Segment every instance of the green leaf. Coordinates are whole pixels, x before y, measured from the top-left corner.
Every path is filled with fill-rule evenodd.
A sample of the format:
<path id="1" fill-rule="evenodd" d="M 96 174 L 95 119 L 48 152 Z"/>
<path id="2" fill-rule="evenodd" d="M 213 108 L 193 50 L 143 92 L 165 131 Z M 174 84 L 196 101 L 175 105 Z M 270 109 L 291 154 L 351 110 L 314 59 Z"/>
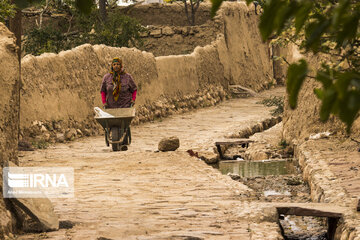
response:
<path id="1" fill-rule="evenodd" d="M 276 22 L 277 32 L 278 36 L 282 31 L 283 30 L 286 23 L 291 19 L 292 19 L 298 10 L 299 8 L 297 1 L 291 1 L 289 4 L 285 5 L 282 6 L 282 10 L 281 8 L 277 17 L 276 18 Z"/>
<path id="2" fill-rule="evenodd" d="M 334 84 L 338 92 L 340 100 L 345 98 L 348 93 L 350 83 L 353 77 L 353 76 L 352 72 L 346 72 L 344 73 L 336 73 L 336 77 L 335 75 L 336 80 L 335 84 Z"/>
<path id="3" fill-rule="evenodd" d="M 267 2 L 266 0 L 264 7 L 264 11 L 260 18 L 260 22 L 259 26 L 263 41 L 267 40 L 274 31 L 277 30 L 278 26 L 277 25 L 279 21 L 276 19 L 280 16 L 285 14 L 284 11 L 286 11 L 287 4 L 285 0 L 268 0 Z"/>
<path id="4" fill-rule="evenodd" d="M 332 110 L 333 104 L 335 103 L 337 95 L 336 91 L 332 88 L 328 88 L 330 89 L 327 89 L 323 92 L 321 109 L 320 110 L 320 117 L 321 121 L 327 121 L 329 117 Z"/>
<path id="5" fill-rule="evenodd" d="M 224 0 L 211 0 L 212 5 L 211 10 L 211 17 L 213 18 L 216 14 L 216 13 L 220 7 L 223 1 Z"/>
<path id="6" fill-rule="evenodd" d="M 352 84 L 350 85 L 356 89 L 360 90 L 360 72 L 354 72 L 355 77 L 352 79 L 351 80 L 350 84 Z"/>
<path id="7" fill-rule="evenodd" d="M 93 4 L 93 0 L 76 0 L 75 5 L 78 10 L 83 13 L 87 15 L 89 15 L 91 13 L 94 2 Z"/>
<path id="8" fill-rule="evenodd" d="M 337 33 L 337 38 L 336 40 L 338 44 L 338 47 L 343 45 L 346 40 L 351 41 L 356 38 L 356 35 L 358 30 L 360 15 L 360 13 L 357 13 L 344 19 L 343 22 L 343 26 L 341 30 Z"/>
<path id="9" fill-rule="evenodd" d="M 323 65 L 324 71 L 318 71 L 316 79 L 323 84 L 324 89 L 314 89 L 315 94 L 322 100 L 322 105 L 320 111 L 320 119 L 323 121 L 327 121 L 331 113 L 337 115 L 347 126 L 347 130 L 350 131 L 351 126 L 356 118 L 360 107 L 360 76 L 359 72 L 354 71 L 340 72 L 336 71 L 325 65 Z"/>
<path id="10" fill-rule="evenodd" d="M 308 70 L 306 61 L 303 59 L 301 59 L 298 64 L 291 64 L 288 69 L 287 84 L 287 92 L 289 95 L 289 102 L 290 106 L 292 109 L 296 108 L 298 94 L 303 83 L 306 77 Z"/>
<path id="11" fill-rule="evenodd" d="M 348 9 L 350 6 L 350 1 L 348 0 L 341 0 L 338 5 L 335 9 L 334 12 L 332 19 L 332 25 L 336 28 L 338 26 L 339 26 L 343 19 L 343 16 L 347 14 Z"/>
<path id="12" fill-rule="evenodd" d="M 357 118 L 358 112 L 360 108 L 360 95 L 359 91 L 349 91 L 346 98 L 342 101 L 342 106 L 339 110 L 339 117 L 347 126 L 347 131 L 349 132 L 352 125 L 356 118 Z"/>
<path id="13" fill-rule="evenodd" d="M 298 11 L 297 12 L 295 16 L 295 22 L 296 34 L 298 34 L 303 26 L 304 26 L 304 24 L 308 18 L 310 13 L 313 6 L 313 2 L 311 1 L 304 1 L 302 4 L 302 5 Z"/>
<path id="14" fill-rule="evenodd" d="M 358 110 L 360 106 L 360 99 L 359 92 L 354 91 L 350 91 L 350 95 L 348 92 L 348 99 L 347 108 L 354 113 L 352 114 L 355 115 Z"/>
<path id="15" fill-rule="evenodd" d="M 316 88 L 314 89 L 314 93 L 319 99 L 323 99 L 324 95 L 324 93 L 322 89 Z"/>
<path id="16" fill-rule="evenodd" d="M 333 82 L 333 75 L 329 67 L 325 65 L 323 65 L 324 71 L 318 71 L 316 76 L 316 80 L 322 83 L 325 89 L 326 89 L 332 86 Z"/>
<path id="17" fill-rule="evenodd" d="M 307 29 L 306 30 L 306 35 L 307 37 L 305 47 L 308 49 L 310 49 L 316 53 L 319 50 L 322 36 L 330 26 L 330 21 L 323 16 L 321 15 L 317 15 L 317 21 L 315 21 L 308 25 Z"/>

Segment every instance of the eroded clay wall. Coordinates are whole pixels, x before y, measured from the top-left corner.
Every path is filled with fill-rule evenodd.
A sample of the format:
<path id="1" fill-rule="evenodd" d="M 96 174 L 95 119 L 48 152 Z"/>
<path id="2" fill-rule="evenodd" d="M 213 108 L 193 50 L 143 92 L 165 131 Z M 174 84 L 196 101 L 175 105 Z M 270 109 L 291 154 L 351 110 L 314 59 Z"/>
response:
<path id="1" fill-rule="evenodd" d="M 18 117 L 19 107 L 19 76 L 20 78 L 19 69 L 19 63 L 18 63 L 15 45 L 15 39 L 12 33 L 0 22 L 0 82 L 1 86 L 0 91 L 0 161 L 0 171 L 1 187 L 2 185 L 2 167 L 8 165 L 8 161 L 17 162 L 18 127 L 19 121 Z M 11 230 L 11 221 L 10 212 L 6 210 L 1 191 L 0 194 L 0 239 L 5 239 L 5 235 Z"/>
<path id="2" fill-rule="evenodd" d="M 71 125 L 76 128 L 78 123 L 87 122 L 89 129 L 97 125 L 93 121 L 93 106 L 101 106 L 99 90 L 102 76 L 109 71 L 111 59 L 117 56 L 122 57 L 126 69 L 134 78 L 138 86 L 137 110 L 139 114 L 135 122 L 140 122 L 178 112 L 186 111 L 199 106 L 208 106 L 216 104 L 225 97 L 224 89 L 230 84 L 240 84 L 258 91 L 266 88 L 272 78 L 272 65 L 269 54 L 268 44 L 261 41 L 257 26 L 259 17 L 243 3 L 228 3 L 223 6 L 215 20 L 223 31 L 212 43 L 203 47 L 197 47 L 192 54 L 184 55 L 154 57 L 154 54 L 134 49 L 109 47 L 102 45 L 93 46 L 85 45 L 57 54 L 44 54 L 37 57 L 27 56 L 22 60 L 23 68 L 22 74 L 24 84 L 22 92 L 21 125 L 23 129 L 38 125 L 37 131 L 51 130 L 59 126 L 55 122 L 62 121 L 62 127 L 67 128 Z M 38 121 L 47 122 L 44 130 Z M 33 137 L 39 134 L 30 132 Z M 57 129 L 63 133 L 64 129 Z"/>
<path id="3" fill-rule="evenodd" d="M 19 99 L 19 66 L 16 54 L 16 46 L 14 43 L 14 36 L 1 22 L 0 25 L 0 67 L 0 80 L 1 84 L 0 93 L 0 110 L 1 108 L 0 117 L 0 160 L 1 164 L 9 160 L 15 162 L 17 158 L 16 154 L 17 144 L 17 132 L 19 121 L 18 122 Z"/>
<path id="4" fill-rule="evenodd" d="M 259 16 L 255 14 L 253 5 L 246 6 L 245 2 L 233 3 L 226 2 L 222 8 L 222 14 L 224 21 L 224 29 L 225 41 L 227 48 L 225 49 L 226 53 L 224 54 L 228 60 L 223 63 L 229 67 L 231 77 L 230 82 L 231 82 L 245 86 L 257 91 L 263 89 L 266 84 L 270 83 L 273 79 L 272 61 L 270 54 L 269 44 L 262 42 L 259 30 L 258 31 Z"/>
<path id="5" fill-rule="evenodd" d="M 195 91 L 199 88 L 199 82 L 197 76 L 196 59 L 194 54 L 189 55 L 181 56 L 171 56 L 157 57 L 156 62 L 159 79 L 158 88 L 164 93 L 171 94 L 178 90 L 183 92 L 185 94 L 193 93 Z"/>
<path id="6" fill-rule="evenodd" d="M 320 117 L 320 112 L 321 102 L 315 95 L 313 89 L 323 87 L 320 83 L 311 78 L 307 78 L 304 83 L 299 93 L 298 98 L 297 106 L 294 110 L 289 107 L 286 99 L 285 109 L 283 117 L 283 137 L 288 141 L 295 139 L 302 142 L 309 138 L 310 135 L 327 131 L 333 134 L 342 135 L 346 135 L 346 127 L 336 116 L 331 116 L 327 122 L 321 122 Z M 321 65 L 321 62 L 326 56 L 315 56 L 311 55 L 305 56 L 301 55 L 296 47 L 292 45 L 282 52 L 281 51 L 282 56 L 286 56 L 288 62 L 293 62 L 303 58 L 307 59 L 309 67 L 311 71 L 310 75 L 315 75 L 315 70 L 319 69 Z M 360 140 L 360 118 L 353 125 L 351 132 L 351 137 Z"/>
<path id="7" fill-rule="evenodd" d="M 302 88 L 299 93 L 298 100 L 297 108 L 294 110 L 290 109 L 289 105 L 286 102 L 283 118 L 283 135 L 285 139 L 289 142 L 295 139 L 301 142 L 305 141 L 308 137 L 312 134 L 328 131 L 333 132 L 331 133 L 337 132 L 339 133 L 344 131 L 345 129 L 344 125 L 334 117 L 331 117 L 329 121 L 325 123 L 321 122 L 319 117 L 320 107 L 320 100 L 314 95 L 313 89 L 321 87 L 321 85 L 317 83 L 312 79 L 307 79 L 304 83 Z"/>

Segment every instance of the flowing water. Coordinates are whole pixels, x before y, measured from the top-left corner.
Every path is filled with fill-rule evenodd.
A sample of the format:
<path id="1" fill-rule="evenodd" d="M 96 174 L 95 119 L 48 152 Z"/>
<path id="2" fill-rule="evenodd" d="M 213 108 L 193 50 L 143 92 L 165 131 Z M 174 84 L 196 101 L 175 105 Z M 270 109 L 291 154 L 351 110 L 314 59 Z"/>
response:
<path id="1" fill-rule="evenodd" d="M 219 169 L 222 174 L 226 174 L 230 173 L 239 175 L 241 177 L 253 177 L 273 175 L 283 175 L 292 174 L 296 172 L 296 168 L 292 160 L 274 160 L 252 161 L 244 161 L 240 160 L 240 161 L 235 160 L 233 161 L 221 161 L 219 164 Z"/>

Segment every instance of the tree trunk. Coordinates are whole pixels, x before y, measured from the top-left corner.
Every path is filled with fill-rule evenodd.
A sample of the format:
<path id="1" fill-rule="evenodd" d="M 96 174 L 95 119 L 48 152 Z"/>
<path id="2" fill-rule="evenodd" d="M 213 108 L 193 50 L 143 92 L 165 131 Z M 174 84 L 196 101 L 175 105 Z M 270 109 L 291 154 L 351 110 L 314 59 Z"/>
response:
<path id="1" fill-rule="evenodd" d="M 195 17 L 194 4 L 193 0 L 190 0 L 191 6 L 191 25 L 194 26 L 195 24 Z"/>
<path id="2" fill-rule="evenodd" d="M 192 24 L 190 25 L 194 26 L 195 24 L 195 12 L 192 8 L 191 16 L 192 18 L 191 17 Z"/>
<path id="3" fill-rule="evenodd" d="M 193 17 L 192 15 L 193 19 L 192 18 L 193 21 L 193 25 L 195 25 L 195 16 L 200 4 L 200 0 L 196 0 L 196 3 L 194 3 L 195 7 L 193 9 Z"/>
<path id="4" fill-rule="evenodd" d="M 100 17 L 102 22 L 105 23 L 107 19 L 106 4 L 106 0 L 99 0 L 99 5 Z"/>
<path id="5" fill-rule="evenodd" d="M 189 25 L 191 25 L 191 22 L 190 17 L 188 12 L 188 8 L 186 0 L 183 0 L 185 12 Z"/>
<path id="6" fill-rule="evenodd" d="M 185 9 L 185 13 L 189 24 L 190 25 L 194 26 L 195 24 L 195 20 L 196 12 L 199 6 L 200 2 L 200 0 L 190 0 L 189 7 L 191 12 L 189 13 L 187 0 L 182 0 L 184 4 Z"/>
<path id="7" fill-rule="evenodd" d="M 9 20 L 9 30 L 14 33 L 14 34 L 16 38 L 16 44 L 19 48 L 17 54 L 18 52 L 18 58 L 20 62 L 21 56 L 21 44 L 22 26 L 22 14 L 20 9 L 18 8 L 17 7 L 15 16 Z"/>

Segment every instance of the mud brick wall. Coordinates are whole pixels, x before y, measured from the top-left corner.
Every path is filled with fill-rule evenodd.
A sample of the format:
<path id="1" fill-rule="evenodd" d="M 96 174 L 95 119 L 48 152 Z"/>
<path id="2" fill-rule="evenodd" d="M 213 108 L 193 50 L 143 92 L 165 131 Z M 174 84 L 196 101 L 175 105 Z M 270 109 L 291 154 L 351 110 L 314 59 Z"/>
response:
<path id="1" fill-rule="evenodd" d="M 17 162 L 18 127 L 19 125 L 19 86 L 20 80 L 19 63 L 17 59 L 15 40 L 14 35 L 0 22 L 0 86 L 1 84 L 0 93 L 0 163 L 1 161 L 0 170 L 0 185 L 2 190 L 2 169 L 4 166 L 8 166 L 8 161 Z M 1 190 L 0 193 L 0 239 L 5 239 L 5 236 L 11 231 L 12 223 L 10 212 L 6 209 Z"/>

